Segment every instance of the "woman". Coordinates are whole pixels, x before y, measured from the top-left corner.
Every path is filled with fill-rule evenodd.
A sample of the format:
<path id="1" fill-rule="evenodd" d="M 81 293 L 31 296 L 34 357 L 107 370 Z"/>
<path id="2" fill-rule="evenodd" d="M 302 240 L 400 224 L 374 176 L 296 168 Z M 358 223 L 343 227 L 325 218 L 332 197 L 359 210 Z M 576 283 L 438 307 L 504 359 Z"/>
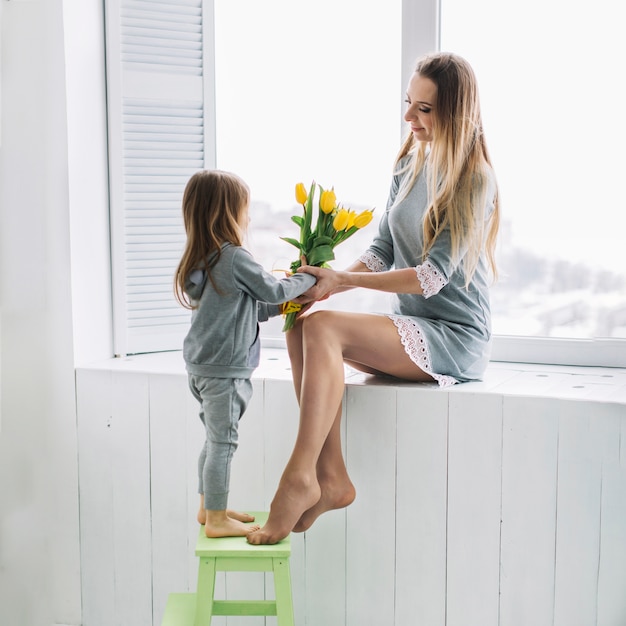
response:
<path id="1" fill-rule="evenodd" d="M 267 524 L 247 536 L 250 544 L 275 543 L 293 531 L 306 531 L 322 512 L 350 505 L 356 495 L 343 460 L 340 437 L 341 402 L 344 389 L 343 363 L 366 373 L 388 375 L 410 381 L 435 381 L 441 386 L 480 379 L 488 363 L 490 335 L 489 281 L 496 275 L 494 256 L 499 217 L 497 185 L 483 134 L 477 86 L 473 70 L 463 58 L 449 53 L 436 53 L 419 60 L 407 90 L 405 118 L 411 130 L 397 157 L 389 200 L 376 237 L 369 249 L 347 271 L 337 272 L 308 266 L 301 269 L 317 277 L 317 283 L 299 301 L 311 302 L 346 289 L 361 287 L 394 293 L 393 314 L 387 315 L 321 311 L 302 316 L 286 337 L 300 409 L 300 423 L 295 445 L 272 503 Z"/>

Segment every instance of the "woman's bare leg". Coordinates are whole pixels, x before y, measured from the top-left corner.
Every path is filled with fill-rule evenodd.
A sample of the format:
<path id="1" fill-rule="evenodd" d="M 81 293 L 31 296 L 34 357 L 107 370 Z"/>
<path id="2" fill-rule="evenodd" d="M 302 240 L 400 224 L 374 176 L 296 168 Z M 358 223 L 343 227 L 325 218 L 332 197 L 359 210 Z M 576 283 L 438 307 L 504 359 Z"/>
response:
<path id="1" fill-rule="evenodd" d="M 304 512 L 292 530 L 296 532 L 303 532 L 309 529 L 316 519 L 325 512 L 346 507 L 352 503 L 356 496 L 356 490 L 348 474 L 343 456 L 340 431 L 341 425 L 341 406 L 320 453 L 316 467 L 316 474 L 321 493 L 319 500 L 310 508 Z"/>
<path id="2" fill-rule="evenodd" d="M 344 387 L 344 360 L 363 365 L 363 367 L 409 380 L 433 380 L 430 376 L 417 367 L 405 352 L 393 322 L 384 316 L 327 311 L 319 311 L 302 319 L 299 331 L 302 335 L 302 351 L 300 391 L 300 420 L 298 433 L 292 454 L 284 471 L 270 509 L 268 521 L 261 529 L 248 535 L 248 541 L 255 544 L 275 543 L 288 535 L 306 511 L 316 506 L 322 495 L 317 473 L 319 458 L 332 431 L 326 456 L 336 459 L 337 450 L 341 451 L 339 433 L 339 418 Z M 305 518 L 300 528 L 311 521 Z"/>
<path id="3" fill-rule="evenodd" d="M 325 441 L 316 466 L 316 473 L 321 492 L 320 498 L 316 504 L 304 513 L 293 528 L 293 532 L 303 532 L 308 529 L 319 515 L 328 510 L 346 507 L 354 500 L 356 493 L 354 487 L 348 475 L 343 456 L 340 433 L 342 410 L 340 403 L 335 420 Z M 291 363 L 292 373 L 296 396 L 299 404 L 301 387 L 303 364 L 302 326 L 301 319 L 287 335 L 287 346 Z"/>

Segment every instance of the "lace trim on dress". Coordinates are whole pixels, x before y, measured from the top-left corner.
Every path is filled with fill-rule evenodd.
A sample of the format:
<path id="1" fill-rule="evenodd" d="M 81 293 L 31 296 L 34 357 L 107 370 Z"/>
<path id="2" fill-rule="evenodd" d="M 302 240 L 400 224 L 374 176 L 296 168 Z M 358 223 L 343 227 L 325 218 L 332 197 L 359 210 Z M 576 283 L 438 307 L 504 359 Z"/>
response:
<path id="1" fill-rule="evenodd" d="M 454 377 L 435 373 L 432 370 L 430 353 L 424 336 L 418 324 L 413 320 L 409 318 L 392 315 L 388 315 L 397 328 L 400 336 L 401 342 L 407 354 L 416 365 L 435 379 L 441 387 L 446 387 L 451 386 L 458 382 Z"/>
<path id="2" fill-rule="evenodd" d="M 373 272 L 378 272 L 385 271 L 387 267 L 385 263 L 376 255 L 369 250 L 360 256 L 358 260 L 365 264 L 368 269 Z"/>
<path id="3" fill-rule="evenodd" d="M 448 282 L 437 268 L 429 261 L 425 261 L 422 265 L 419 265 L 414 268 L 423 291 L 424 298 L 428 298 L 438 293 Z"/>

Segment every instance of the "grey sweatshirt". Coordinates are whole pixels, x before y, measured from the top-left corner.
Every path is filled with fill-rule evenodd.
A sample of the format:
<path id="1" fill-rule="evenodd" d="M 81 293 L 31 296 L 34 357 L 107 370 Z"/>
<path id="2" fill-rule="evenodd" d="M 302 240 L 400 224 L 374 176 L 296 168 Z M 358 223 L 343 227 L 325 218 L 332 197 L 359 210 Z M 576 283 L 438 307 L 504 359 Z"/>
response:
<path id="1" fill-rule="evenodd" d="M 194 270 L 186 280 L 185 290 L 197 308 L 192 311 L 191 327 L 184 341 L 183 354 L 188 372 L 199 376 L 223 378 L 249 378 L 259 363 L 260 353 L 260 344 L 258 323 L 279 314 L 278 305 L 298 297 L 316 283 L 312 275 L 302 273 L 278 280 L 262 268 L 245 248 L 227 243 L 222 246 L 220 259 L 210 272 L 217 291 L 204 270 Z"/>

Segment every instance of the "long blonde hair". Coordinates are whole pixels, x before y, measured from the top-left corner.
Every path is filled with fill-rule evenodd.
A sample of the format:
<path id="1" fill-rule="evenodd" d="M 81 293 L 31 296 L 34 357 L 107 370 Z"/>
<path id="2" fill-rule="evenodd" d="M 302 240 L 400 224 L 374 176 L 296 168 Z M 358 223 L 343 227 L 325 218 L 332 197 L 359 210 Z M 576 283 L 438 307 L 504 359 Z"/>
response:
<path id="1" fill-rule="evenodd" d="M 426 142 L 416 141 L 411 132 L 404 142 L 397 156 L 396 165 L 408 155 L 408 161 L 398 172 L 408 172 L 398 193 L 398 201 L 406 196 L 427 161 L 428 165 L 426 169 L 430 200 L 423 222 L 424 260 L 437 238 L 448 228 L 450 233 L 452 259 L 455 264 L 462 262 L 467 288 L 477 267 L 484 247 L 488 264 L 495 279 L 497 275 L 495 259 L 496 238 L 499 226 L 499 203 L 497 183 L 495 187 L 494 207 L 491 215 L 485 215 L 486 193 L 495 177 L 484 137 L 476 78 L 470 65 L 463 58 L 451 53 L 434 53 L 418 60 L 415 72 L 433 82 L 437 89 L 433 112 L 433 139 L 428 153 Z M 465 255 L 461 260 L 462 251 L 467 248 Z"/>
<path id="2" fill-rule="evenodd" d="M 245 232 L 242 227 L 243 212 L 248 208 L 250 195 L 249 189 L 245 182 L 235 174 L 219 170 L 203 170 L 194 174 L 188 182 L 184 191 L 182 203 L 183 220 L 187 237 L 185 249 L 175 273 L 174 290 L 176 298 L 181 305 L 189 309 L 195 308 L 185 290 L 185 280 L 194 269 L 204 269 L 214 286 L 211 269 L 219 260 L 223 243 L 229 242 L 235 245 L 242 245 Z"/>

